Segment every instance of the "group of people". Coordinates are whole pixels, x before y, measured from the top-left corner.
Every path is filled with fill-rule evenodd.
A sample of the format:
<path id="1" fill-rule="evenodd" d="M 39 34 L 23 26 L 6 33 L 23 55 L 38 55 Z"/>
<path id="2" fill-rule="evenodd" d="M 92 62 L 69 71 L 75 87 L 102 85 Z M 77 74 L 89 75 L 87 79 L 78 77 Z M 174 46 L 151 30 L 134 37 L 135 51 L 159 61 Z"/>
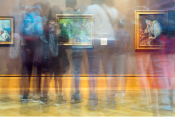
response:
<path id="1" fill-rule="evenodd" d="M 34 67 L 36 68 L 37 75 L 34 81 L 37 87 L 35 93 L 33 97 L 33 101 L 39 101 L 43 104 L 49 103 L 49 96 L 48 98 L 49 86 L 52 76 L 54 73 L 55 90 L 57 95 L 55 105 L 63 105 L 67 103 L 63 96 L 62 81 L 62 75 L 66 73 L 69 69 L 71 63 L 74 83 L 74 91 L 71 92 L 71 104 L 81 103 L 82 101 L 80 94 L 80 75 L 81 65 L 83 57 L 83 46 L 72 46 L 68 48 L 63 45 L 59 45 L 60 33 L 56 28 L 58 24 L 57 24 L 54 13 L 59 14 L 94 14 L 94 21 L 90 23 L 92 23 L 92 28 L 94 32 L 94 47 L 90 49 L 86 49 L 88 57 L 89 71 L 90 76 L 88 81 L 89 83 L 89 98 L 87 106 L 88 110 L 92 110 L 96 109 L 98 100 L 98 96 L 96 92 L 96 87 L 98 86 L 96 78 L 94 76 L 95 74 L 99 74 L 100 61 L 101 61 L 104 69 L 104 73 L 109 75 L 109 77 L 107 81 L 107 85 L 109 88 L 107 95 L 107 107 L 110 108 L 115 109 L 116 107 L 115 97 L 116 93 L 115 87 L 117 87 L 117 79 L 116 79 L 110 75 L 114 74 L 124 74 L 124 70 L 127 48 L 129 44 L 130 38 L 129 34 L 124 30 L 124 20 L 118 20 L 118 13 L 116 9 L 112 5 L 113 3 L 107 0 L 92 0 L 92 4 L 85 11 L 83 7 L 77 8 L 77 0 L 66 0 L 66 11 L 59 11 L 59 9 L 54 6 L 52 10 L 48 1 L 35 1 L 33 5 L 29 5 L 29 0 L 20 0 L 19 5 L 20 9 L 22 13 L 22 22 L 21 20 L 18 26 L 19 28 L 19 35 L 17 36 L 21 38 L 22 77 L 20 83 L 21 88 L 20 92 L 22 96 L 22 103 L 28 102 L 30 90 L 30 86 L 32 74 Z M 71 56 L 72 60 L 69 61 L 66 50 L 71 50 Z M 107 38 L 106 43 L 108 44 L 103 44 L 100 38 Z M 42 74 L 44 74 L 43 79 L 43 85 L 42 82 Z M 122 82 L 125 84 L 125 81 Z"/>
<path id="2" fill-rule="evenodd" d="M 20 49 L 16 46 L 20 46 L 22 66 L 21 70 L 22 76 L 20 83 L 21 88 L 20 92 L 22 96 L 21 103 L 27 103 L 29 99 L 31 79 L 35 67 L 36 69 L 37 75 L 33 81 L 36 86 L 35 95 L 32 97 L 33 101 L 40 101 L 41 104 L 47 104 L 50 100 L 48 96 L 52 75 L 54 75 L 56 98 L 55 104 L 58 106 L 67 104 L 63 94 L 63 81 L 62 76 L 70 69 L 70 65 L 72 65 L 71 69 L 72 75 L 73 85 L 71 93 L 71 99 L 70 103 L 73 104 L 81 103 L 82 99 L 80 95 L 80 72 L 83 59 L 83 50 L 86 50 L 88 59 L 88 68 L 89 76 L 88 80 L 89 90 L 89 96 L 86 108 L 90 110 L 97 110 L 99 96 L 97 92 L 98 82 L 97 78 L 94 76 L 100 74 L 100 62 L 102 63 L 102 67 L 106 78 L 106 84 L 107 88 L 106 95 L 107 103 L 106 107 L 110 109 L 116 109 L 117 104 L 116 99 L 117 88 L 121 79 L 122 83 L 122 88 L 123 94 L 125 94 L 126 80 L 124 77 L 117 77 L 124 75 L 127 67 L 126 66 L 127 53 L 130 42 L 130 35 L 125 29 L 125 20 L 119 19 L 118 12 L 113 6 L 113 0 L 91 0 L 91 5 L 89 6 L 83 5 L 77 8 L 77 0 L 66 0 L 66 10 L 62 11 L 56 6 L 51 7 L 50 3 L 46 0 L 40 1 L 35 1 L 33 5 L 30 5 L 28 0 L 20 0 L 19 5 L 19 10 L 22 16 L 22 20 L 18 19 L 15 21 L 18 25 L 16 27 L 18 32 L 14 36 L 15 40 L 15 50 L 10 49 L 11 56 L 15 56 L 16 50 Z M 158 22 L 147 19 L 145 21 L 146 26 L 144 33 L 151 33 L 151 40 L 155 39 L 165 45 L 163 49 L 145 52 L 136 52 L 135 59 L 138 73 L 140 78 L 138 83 L 140 88 L 140 103 L 144 102 L 150 107 L 151 103 L 158 114 L 158 93 L 154 90 L 150 93 L 150 85 L 152 85 L 152 89 L 160 89 L 162 93 L 161 99 L 163 104 L 162 109 L 168 110 L 172 110 L 172 104 L 171 100 L 173 94 L 171 91 L 172 87 L 172 81 L 174 66 L 174 58 L 172 49 L 166 49 L 171 45 L 173 49 L 172 41 L 166 41 L 167 37 L 173 40 L 172 34 L 167 36 L 161 32 L 163 32 Z M 59 45 L 60 31 L 56 29 L 57 25 L 58 25 L 55 18 L 55 14 L 93 14 L 93 18 L 92 27 L 94 35 L 93 40 L 93 48 L 89 49 L 85 49 L 81 46 L 69 46 Z M 148 70 L 153 76 L 152 83 L 149 82 L 147 76 Z M 71 60 L 69 60 L 67 50 L 70 52 Z M 152 97 L 153 104 L 151 101 L 151 93 Z M 151 45 L 151 41 L 150 43 L 147 45 Z M 44 78 L 42 83 L 42 77 Z M 141 100 L 143 96 L 144 100 Z M 21 46 L 17 43 L 19 42 Z M 145 102 L 145 97 L 147 98 Z M 168 68 L 169 74 L 167 71 Z"/>

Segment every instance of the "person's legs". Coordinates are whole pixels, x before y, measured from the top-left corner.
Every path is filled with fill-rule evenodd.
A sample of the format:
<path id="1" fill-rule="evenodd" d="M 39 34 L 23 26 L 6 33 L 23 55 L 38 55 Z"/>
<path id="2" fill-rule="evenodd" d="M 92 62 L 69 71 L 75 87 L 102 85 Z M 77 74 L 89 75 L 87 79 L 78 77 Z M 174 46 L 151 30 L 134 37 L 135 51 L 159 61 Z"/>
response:
<path id="1" fill-rule="evenodd" d="M 34 45 L 29 43 L 29 45 L 25 47 L 24 46 L 24 50 L 22 54 L 23 60 L 23 64 L 22 75 L 21 86 L 24 88 L 23 93 L 23 99 L 28 99 L 29 92 L 30 86 L 30 80 L 32 73 L 33 62 L 34 54 L 34 47 L 33 47 Z M 26 70 L 28 71 L 25 71 Z M 27 75 L 29 76 L 26 76 Z"/>
<path id="2" fill-rule="evenodd" d="M 173 81 L 175 66 L 174 67 L 175 63 L 175 54 L 171 53 L 173 54 L 168 54 L 167 57 L 167 62 L 168 60 L 167 66 L 168 64 L 168 69 L 167 72 L 168 70 L 168 75 L 170 83 L 170 86 L 172 90 L 173 88 Z"/>
<path id="3" fill-rule="evenodd" d="M 51 65 L 52 63 L 52 68 L 50 69 L 53 69 L 55 84 L 55 88 L 56 94 L 57 96 L 62 95 L 62 73 L 58 72 L 60 71 L 60 59 L 57 57 L 53 58 L 52 57 L 52 61 Z M 59 84 L 59 88 L 58 86 Z"/>
<path id="4" fill-rule="evenodd" d="M 139 92 L 140 94 L 140 103 L 139 101 L 140 105 L 142 105 L 149 106 L 151 102 L 150 95 L 150 87 L 147 77 L 147 72 L 146 72 L 149 67 L 150 67 L 152 66 L 148 66 L 149 60 L 149 58 L 150 54 L 148 53 L 137 52 L 136 55 L 136 62 L 138 73 L 139 77 L 140 75 L 140 80 L 137 82 L 139 86 L 140 90 Z"/>
<path id="5" fill-rule="evenodd" d="M 158 98 L 159 100 L 158 95 L 158 90 L 156 88 L 152 88 L 152 94 L 151 92 L 152 102 L 152 107 L 153 115 L 155 116 L 159 116 L 159 102 Z"/>
<path id="6" fill-rule="evenodd" d="M 41 81 L 42 75 L 41 77 L 42 71 L 41 73 L 42 67 L 41 65 L 37 67 L 37 73 L 38 79 L 37 77 L 38 81 L 37 79 L 38 82 L 37 85 L 38 83 L 37 92 L 39 95 L 41 92 Z"/>
<path id="7" fill-rule="evenodd" d="M 59 67 L 57 67 L 58 69 L 55 69 L 54 67 L 54 73 L 55 87 L 55 92 L 57 96 L 60 95 L 62 95 L 62 78 L 61 74 L 58 74 L 59 69 Z M 59 86 L 58 87 L 58 85 L 59 85 Z"/>
<path id="8" fill-rule="evenodd" d="M 92 75 L 93 75 L 93 64 L 94 56 L 93 49 L 87 49 L 88 62 L 89 68 L 89 74 Z"/>
<path id="9" fill-rule="evenodd" d="M 175 102 L 174 99 L 175 101 L 174 96 L 174 77 L 173 79 L 174 75 L 175 65 L 174 67 L 175 63 L 175 54 L 173 53 L 170 54 L 169 53 L 167 57 L 168 61 L 168 75 L 170 84 L 170 88 L 171 94 L 170 92 L 172 104 L 173 106 Z"/>
<path id="10" fill-rule="evenodd" d="M 73 70 L 75 77 L 74 78 L 75 92 L 72 96 L 71 102 L 74 103 L 76 99 L 77 100 L 80 100 L 80 92 L 79 88 L 80 78 L 79 76 L 80 72 L 79 74 L 80 70 L 82 61 L 82 49 L 73 49 L 72 52 L 72 60 L 73 64 L 72 62 L 73 66 Z"/>
<path id="11" fill-rule="evenodd" d="M 55 84 L 55 86 L 56 90 L 55 88 L 56 92 L 57 97 L 59 95 L 63 95 L 62 84 L 62 76 L 58 76 L 58 74 L 54 74 Z M 59 88 L 58 86 L 59 84 Z"/>
<path id="12" fill-rule="evenodd" d="M 40 63 L 34 63 L 37 70 L 37 76 L 33 78 L 35 79 L 33 81 L 35 82 L 33 82 L 35 86 L 33 97 L 33 102 L 38 102 L 40 98 L 41 94 L 41 83 L 42 75 L 41 77 L 42 73 L 42 70 L 41 72 L 42 68 L 42 67 Z"/>
<path id="13" fill-rule="evenodd" d="M 89 76 L 90 74 L 88 82 L 89 86 L 89 97 L 87 105 L 89 106 L 96 107 L 98 102 L 97 90 L 96 89 L 98 84 L 97 81 L 98 81 L 97 78 L 94 77 L 94 75 L 98 75 L 99 74 L 99 70 L 100 60 L 102 56 L 102 54 L 101 53 L 97 51 L 93 51 L 92 49 L 88 50 L 87 51 L 88 56 L 89 68 Z"/>
<path id="14" fill-rule="evenodd" d="M 105 51 L 103 56 L 105 57 L 102 62 L 103 63 L 103 67 L 106 67 L 104 71 L 105 71 L 105 73 L 107 76 L 107 82 L 106 80 L 107 84 L 107 88 L 106 92 L 107 98 L 107 107 L 113 109 L 117 108 L 116 107 L 115 95 L 116 93 L 116 84 L 117 82 L 116 77 L 112 76 L 114 75 L 113 70 L 114 60 L 115 56 L 115 52 L 111 50 L 106 50 L 108 51 Z"/>
<path id="15" fill-rule="evenodd" d="M 30 86 L 30 82 L 32 71 L 31 65 L 27 64 L 29 65 L 22 67 L 24 68 L 22 72 L 21 87 L 22 85 L 23 91 L 23 99 L 21 100 L 27 100 L 29 95 Z M 28 72 L 28 75 L 26 75 L 26 72 Z"/>
<path id="16" fill-rule="evenodd" d="M 49 44 L 47 43 L 43 43 L 42 48 L 42 54 L 41 58 L 42 62 L 41 65 L 42 63 L 42 73 L 45 74 L 43 81 L 43 98 L 42 96 L 40 102 L 45 104 L 46 103 L 47 103 L 49 99 L 48 100 L 48 95 L 50 86 L 50 82 L 52 77 L 49 76 L 50 74 L 49 75 L 50 71 L 50 65 L 52 58 L 51 60 L 51 56 L 49 48 Z"/>
<path id="17" fill-rule="evenodd" d="M 159 77 L 155 77 L 153 80 L 153 86 L 155 87 L 157 84 L 157 87 L 159 90 L 161 94 L 161 103 L 164 105 L 160 107 L 166 110 L 170 110 L 172 109 L 170 97 L 170 87 L 167 71 L 167 59 L 165 54 L 163 53 L 158 52 L 156 53 L 152 53 L 151 58 L 153 65 L 154 75 Z"/>
<path id="18" fill-rule="evenodd" d="M 89 86 L 89 97 L 88 102 L 86 107 L 88 108 L 86 109 L 92 110 L 96 110 L 96 109 L 98 102 L 98 97 L 99 99 L 98 94 L 98 76 L 97 76 L 99 73 L 100 62 L 103 58 L 103 51 L 104 53 L 103 48 L 105 47 L 101 45 L 101 41 L 99 40 L 94 40 L 94 48 L 92 49 L 88 49 L 87 52 L 88 57 L 89 69 L 89 74 L 90 74 L 88 82 Z"/>
<path id="19" fill-rule="evenodd" d="M 114 66 L 114 72 L 116 76 L 117 74 L 116 81 L 116 87 L 117 89 L 120 81 L 121 81 L 122 85 L 122 88 L 120 93 L 119 93 L 121 98 L 123 99 L 125 95 L 126 80 L 125 76 L 124 78 L 125 68 L 126 58 L 126 54 L 124 53 L 122 54 L 117 54 L 115 55 L 114 64 L 115 68 Z"/>
<path id="20" fill-rule="evenodd" d="M 32 78 L 33 84 L 32 82 L 33 86 L 34 90 L 33 89 L 32 96 L 33 102 L 38 102 L 40 97 L 41 89 L 41 77 L 42 63 L 41 65 L 42 59 L 41 60 L 42 56 L 42 41 L 38 40 L 37 41 L 31 42 L 30 46 L 32 47 L 36 47 L 34 48 L 33 49 L 34 57 L 32 61 L 33 62 L 33 66 L 36 68 L 36 72 L 35 77 Z"/>
<path id="21" fill-rule="evenodd" d="M 24 88 L 23 81 L 21 80 L 25 79 L 23 77 L 24 74 L 27 74 L 27 70 L 25 66 L 26 62 L 25 64 L 26 61 L 24 60 L 26 59 L 25 56 L 25 46 L 21 46 L 21 58 L 22 62 L 21 71 L 21 77 L 22 75 L 20 82 L 19 81 L 20 87 L 20 95 L 22 96 L 24 92 Z"/>
<path id="22" fill-rule="evenodd" d="M 43 97 L 40 98 L 40 103 L 43 104 L 47 104 L 48 100 L 48 94 L 50 86 L 51 77 L 48 77 L 48 73 L 45 72 L 45 74 L 44 72 L 45 76 L 43 82 Z"/>
<path id="23" fill-rule="evenodd" d="M 30 85 L 30 81 L 31 75 L 28 74 L 27 76 L 26 73 L 28 70 L 26 67 L 27 66 L 23 67 L 23 71 L 21 81 L 20 83 L 21 85 L 22 90 L 23 88 L 22 92 L 23 90 L 22 94 L 23 98 L 22 97 L 22 101 L 28 100 L 29 91 Z"/>
<path id="24" fill-rule="evenodd" d="M 58 106 L 67 104 L 67 102 L 65 98 L 63 96 L 63 88 L 61 87 L 63 86 L 62 82 L 63 84 L 62 79 L 61 73 L 59 76 L 58 72 L 58 68 L 57 71 L 55 68 L 54 75 L 55 83 L 56 97 L 55 105 Z M 59 88 L 58 86 L 59 84 Z"/>

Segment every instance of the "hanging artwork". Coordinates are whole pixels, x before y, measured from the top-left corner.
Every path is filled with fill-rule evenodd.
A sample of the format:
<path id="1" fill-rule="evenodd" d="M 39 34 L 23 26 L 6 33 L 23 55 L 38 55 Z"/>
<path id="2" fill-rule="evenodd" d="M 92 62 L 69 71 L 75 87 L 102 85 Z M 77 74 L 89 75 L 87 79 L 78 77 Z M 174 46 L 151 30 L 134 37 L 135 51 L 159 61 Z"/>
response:
<path id="1" fill-rule="evenodd" d="M 6 16 L 8 17 L 3 16 L 3 18 L 1 15 L 0 20 L 0 44 L 6 45 L 7 44 L 13 44 L 13 35 L 14 29 L 13 31 L 14 27 L 14 21 L 13 17 L 10 17 Z"/>
<path id="2" fill-rule="evenodd" d="M 162 42 L 161 44 L 161 39 L 162 39 L 164 35 L 163 34 L 166 30 L 168 18 L 168 12 L 166 11 L 153 11 L 147 10 L 149 11 L 135 11 L 135 18 L 136 22 L 135 27 L 135 50 L 150 50 L 161 49 L 163 46 Z"/>
<path id="3" fill-rule="evenodd" d="M 93 35 L 92 30 L 92 15 L 84 15 L 62 14 L 58 14 L 56 15 L 57 23 L 57 31 L 59 31 L 59 44 L 61 45 L 74 46 L 72 45 L 81 46 L 86 46 L 91 45 L 91 47 L 93 43 L 92 38 Z"/>

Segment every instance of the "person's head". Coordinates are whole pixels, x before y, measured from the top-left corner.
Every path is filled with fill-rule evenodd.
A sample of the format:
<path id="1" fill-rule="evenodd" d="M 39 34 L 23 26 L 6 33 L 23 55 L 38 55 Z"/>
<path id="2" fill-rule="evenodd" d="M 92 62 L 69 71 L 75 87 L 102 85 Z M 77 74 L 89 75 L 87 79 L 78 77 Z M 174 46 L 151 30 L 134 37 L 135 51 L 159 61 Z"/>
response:
<path id="1" fill-rule="evenodd" d="M 48 12 L 51 8 L 50 2 L 46 0 L 47 1 L 43 1 L 40 3 L 41 2 L 37 2 L 41 5 L 43 12 Z"/>
<path id="2" fill-rule="evenodd" d="M 120 19 L 119 21 L 118 19 L 118 27 L 121 29 L 123 29 L 125 25 L 124 21 Z"/>
<path id="3" fill-rule="evenodd" d="M 52 16 L 52 20 L 57 20 L 55 18 L 55 14 L 59 13 L 60 11 L 61 13 L 61 10 L 59 6 L 55 5 L 53 6 L 52 6 L 51 10 Z"/>
<path id="4" fill-rule="evenodd" d="M 41 16 L 43 16 L 47 19 L 44 23 L 44 26 L 48 26 L 47 25 L 52 18 L 51 6 L 49 1 L 48 0 L 44 0 L 41 2 L 40 3 L 42 11 L 41 12 Z"/>
<path id="5" fill-rule="evenodd" d="M 145 23 L 150 26 L 152 23 L 152 21 L 148 19 L 145 19 Z"/>
<path id="6" fill-rule="evenodd" d="M 44 15 L 49 21 L 51 14 L 52 16 L 51 11 L 51 6 L 49 1 L 45 0 L 46 1 L 43 1 L 39 4 L 41 4 L 42 12 L 43 17 Z"/>
<path id="7" fill-rule="evenodd" d="M 77 4 L 77 0 L 66 0 L 66 7 L 69 8 L 75 9 L 75 8 Z"/>

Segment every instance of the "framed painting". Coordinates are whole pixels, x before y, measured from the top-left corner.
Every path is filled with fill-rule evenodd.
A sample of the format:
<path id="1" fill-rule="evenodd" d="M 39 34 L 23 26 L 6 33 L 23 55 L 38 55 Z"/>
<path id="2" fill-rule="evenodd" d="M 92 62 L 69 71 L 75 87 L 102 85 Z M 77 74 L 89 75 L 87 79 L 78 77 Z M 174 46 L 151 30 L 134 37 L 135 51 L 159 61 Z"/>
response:
<path id="1" fill-rule="evenodd" d="M 93 36 L 92 27 L 93 15 L 75 14 L 56 14 L 57 26 L 57 30 L 60 35 L 59 38 L 59 45 L 72 46 L 88 46 L 93 47 Z"/>
<path id="2" fill-rule="evenodd" d="M 167 25 L 166 27 L 168 20 L 168 11 L 162 11 L 148 10 L 146 11 L 139 10 L 135 11 L 135 45 L 135 50 L 153 50 L 162 49 L 163 47 L 163 46 L 160 40 L 164 36 L 163 33 L 164 32 L 165 32 Z"/>
<path id="3" fill-rule="evenodd" d="M 4 16 L 0 16 L 0 45 L 4 45 L 13 44 L 14 42 L 13 38 L 14 28 L 14 18 L 12 17 Z"/>

